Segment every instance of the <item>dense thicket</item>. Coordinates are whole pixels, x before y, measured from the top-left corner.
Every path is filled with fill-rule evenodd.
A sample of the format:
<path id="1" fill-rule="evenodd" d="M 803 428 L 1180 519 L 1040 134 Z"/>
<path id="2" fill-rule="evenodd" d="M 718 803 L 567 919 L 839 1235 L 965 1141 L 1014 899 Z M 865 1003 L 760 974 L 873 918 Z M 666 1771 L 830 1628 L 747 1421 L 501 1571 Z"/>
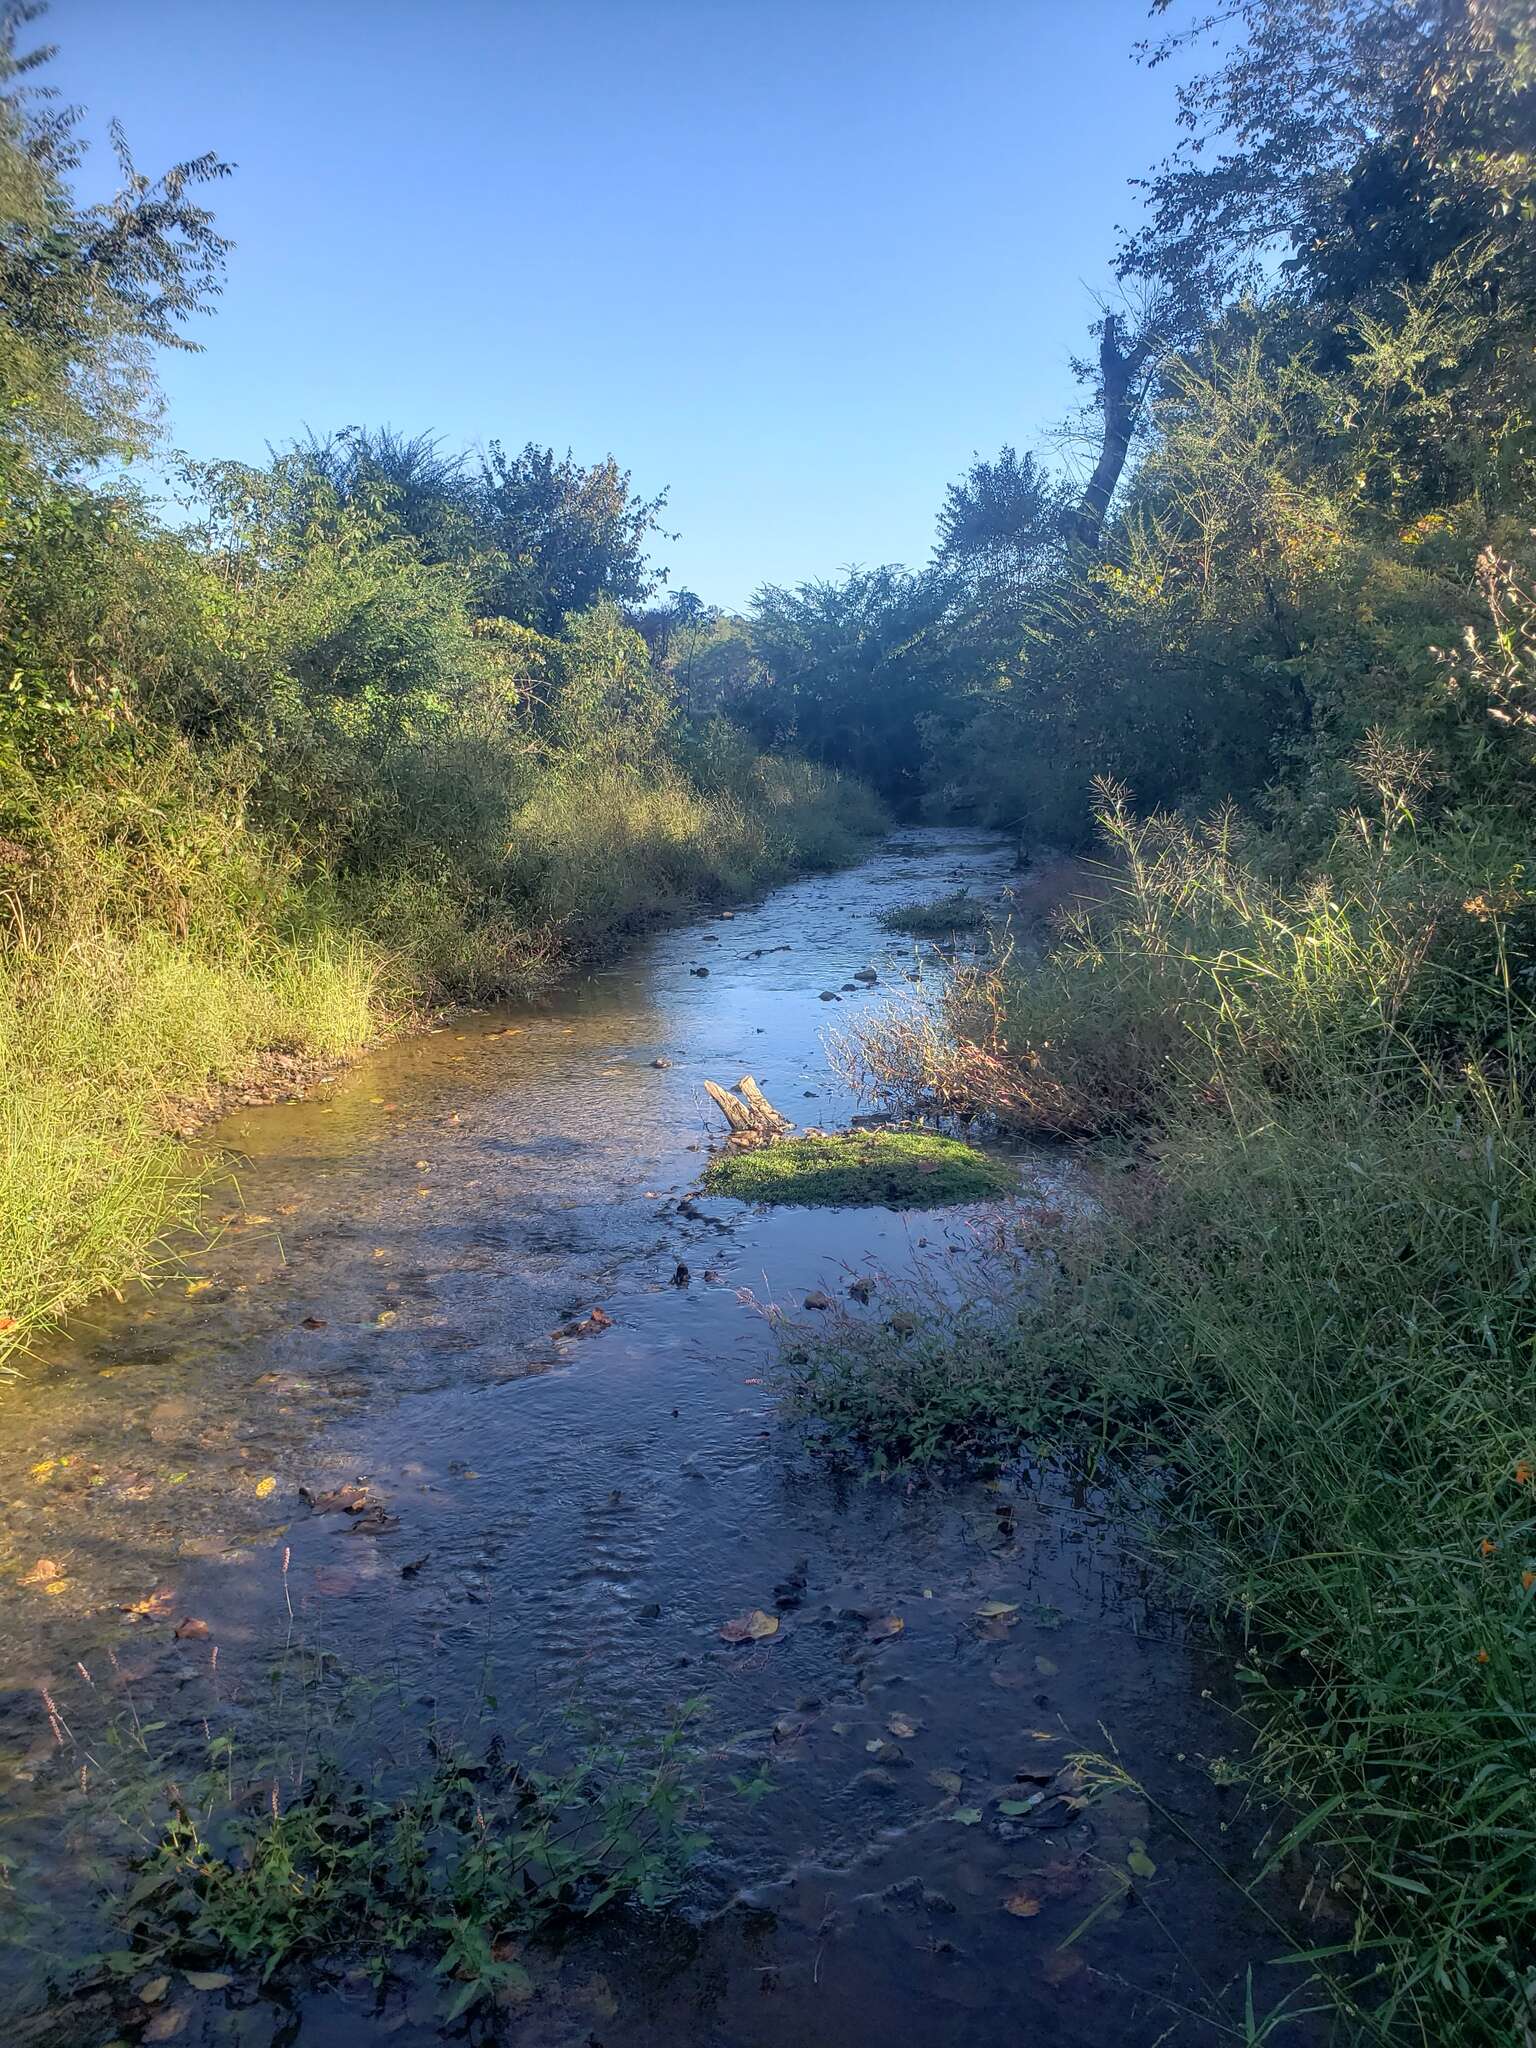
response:
<path id="1" fill-rule="evenodd" d="M 1086 431 L 1095 474 L 1086 482 L 1011 449 L 977 463 L 947 494 L 934 561 L 914 576 L 890 568 L 760 596 L 745 629 L 760 665 L 738 688 L 738 707 L 759 732 L 876 775 L 893 799 L 1071 844 L 1091 836 L 1095 774 L 1123 779 L 1146 806 L 1202 806 L 1283 784 L 1286 816 L 1307 810 L 1324 833 L 1364 735 L 1381 728 L 1432 754 L 1433 803 L 1523 802 L 1529 790 L 1528 727 L 1490 697 L 1489 667 L 1442 658 L 1476 625 L 1490 652 L 1501 641 L 1487 604 L 1495 584 L 1506 622 L 1520 619 L 1536 484 L 1536 108 L 1530 0 L 1243 0 L 1148 53 L 1214 40 L 1216 55 L 1179 93 L 1185 143 L 1146 183 L 1142 222 L 1117 251 L 1122 304 L 1097 325 Z M 1120 482 L 1103 523 L 1093 493 Z"/>

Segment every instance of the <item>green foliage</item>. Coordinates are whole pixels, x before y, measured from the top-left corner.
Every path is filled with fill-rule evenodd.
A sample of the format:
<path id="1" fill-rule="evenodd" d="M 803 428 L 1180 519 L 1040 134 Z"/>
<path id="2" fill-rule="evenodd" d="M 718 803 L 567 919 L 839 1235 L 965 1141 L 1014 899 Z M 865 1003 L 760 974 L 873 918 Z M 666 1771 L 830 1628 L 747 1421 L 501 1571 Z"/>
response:
<path id="1" fill-rule="evenodd" d="M 751 641 L 768 679 L 746 710 L 752 725 L 770 745 L 792 747 L 869 782 L 897 811 L 909 810 L 920 800 L 922 759 L 920 722 L 929 709 L 945 660 L 940 630 L 948 601 L 946 579 L 884 568 L 850 571 L 842 581 L 807 583 L 792 591 L 769 586 L 755 594 Z"/>
<path id="2" fill-rule="evenodd" d="M 706 1837 L 687 1822 L 692 1801 L 679 1723 L 644 1757 L 611 1745 L 590 1748 L 562 1768 L 541 1749 L 514 1760 L 497 1737 L 480 1757 L 437 1742 L 430 1768 L 402 1791 L 387 1792 L 321 1760 L 285 1800 L 274 1789 L 290 1773 L 282 1761 L 242 1784 L 232 1737 L 215 1737 L 203 1772 L 150 1783 L 139 1771 L 114 1793 L 117 1817 L 152 1842 L 116 1910 L 128 1946 L 107 1958 L 124 1976 L 156 1968 L 225 1966 L 266 1981 L 300 1963 L 362 1967 L 379 1984 L 414 1958 L 442 1979 L 446 2022 L 478 2006 L 527 1997 L 533 1984 L 521 1956 L 525 1940 L 620 1902 L 653 1908 L 667 1903 Z"/>
<path id="3" fill-rule="evenodd" d="M 1016 1185 L 1015 1172 L 1006 1163 L 959 1142 L 927 1131 L 871 1131 L 782 1141 L 750 1150 L 729 1150 L 716 1155 L 704 1177 L 708 1193 L 750 1202 L 803 1206 L 877 1205 L 895 1209 L 940 1207 L 1006 1193 Z"/>
<path id="4" fill-rule="evenodd" d="M 29 464 L 55 470 L 113 455 L 143 452 L 155 407 L 149 352 L 154 346 L 189 347 L 183 325 L 219 291 L 227 243 L 214 231 L 211 214 L 190 197 L 196 186 L 224 177 L 229 168 L 209 153 L 176 165 L 156 181 L 137 171 L 119 128 L 111 130 L 121 183 L 110 199 L 88 207 L 75 200 L 70 182 L 84 155 L 79 110 L 61 104 L 34 76 L 53 53 L 47 46 L 22 51 L 19 34 L 44 11 L 37 5 L 8 6 L 0 14 L 0 292 L 5 344 L 0 350 L 0 495 Z"/>
<path id="5" fill-rule="evenodd" d="M 946 896 L 930 900 L 897 904 L 881 912 L 878 921 L 883 930 L 943 940 L 961 934 L 972 935 L 987 932 L 992 919 L 987 905 L 963 889 Z"/>

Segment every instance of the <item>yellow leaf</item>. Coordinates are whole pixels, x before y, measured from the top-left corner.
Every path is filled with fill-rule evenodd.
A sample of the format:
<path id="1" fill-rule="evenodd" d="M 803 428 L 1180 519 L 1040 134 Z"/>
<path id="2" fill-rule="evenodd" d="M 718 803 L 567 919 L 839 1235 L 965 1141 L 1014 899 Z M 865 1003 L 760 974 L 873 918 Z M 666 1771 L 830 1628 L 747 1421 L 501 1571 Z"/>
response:
<path id="1" fill-rule="evenodd" d="M 188 1281 L 185 1292 L 189 1297 L 194 1296 L 210 1288 L 214 1284 L 209 1277 L 201 1277 Z"/>
<path id="2" fill-rule="evenodd" d="M 275 1491 L 277 1482 L 275 1476 L 269 1474 L 260 1479 L 255 1485 L 255 1493 L 257 1498 L 267 1498 Z"/>
<path id="3" fill-rule="evenodd" d="M 733 1643 L 764 1640 L 777 1634 L 780 1628 L 780 1617 L 755 1608 L 722 1624 L 719 1632 L 722 1638 Z"/>

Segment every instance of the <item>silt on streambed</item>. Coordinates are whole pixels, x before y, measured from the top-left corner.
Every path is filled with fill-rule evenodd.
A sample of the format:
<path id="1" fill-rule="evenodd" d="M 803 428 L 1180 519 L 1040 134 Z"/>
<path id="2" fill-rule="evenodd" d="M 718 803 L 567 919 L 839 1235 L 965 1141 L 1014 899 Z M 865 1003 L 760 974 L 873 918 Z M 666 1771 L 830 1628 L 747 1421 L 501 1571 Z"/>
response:
<path id="1" fill-rule="evenodd" d="M 1187 1632 L 1094 1494 L 1039 1471 L 937 1487 L 867 1482 L 819 1466 L 777 1422 L 769 1384 L 775 1339 L 758 1306 L 943 1259 L 985 1219 L 970 1211 L 772 1210 L 686 1198 L 706 1159 L 704 1080 L 752 1071 L 791 1117 L 836 1126 L 854 1109 L 824 1065 L 821 1032 L 935 958 L 877 925 L 882 908 L 961 887 L 993 895 L 1011 879 L 1009 849 L 979 834 L 910 833 L 855 871 L 786 887 L 759 905 L 652 938 L 612 968 L 537 1004 L 468 1017 L 370 1058 L 321 1100 L 239 1114 L 211 1135 L 232 1168 L 224 1233 L 163 1291 L 85 1314 L 4 1393 L 4 1749 L 9 1989 L 20 2012 L 7 2039 L 359 2044 L 437 2040 L 444 1987 L 410 1971 L 382 1991 L 342 1965 L 199 1991 L 180 1971 L 142 2011 L 91 1991 L 67 1999 L 71 1958 L 115 1946 L 102 1909 L 134 1846 L 110 1815 L 105 1725 L 137 1714 L 147 1755 L 183 1756 L 223 1730 L 254 1746 L 272 1723 L 276 1669 L 298 1754 L 324 1745 L 381 1782 L 436 1729 L 532 1742 L 581 1719 L 604 1734 L 661 1730 L 688 1700 L 708 1847 L 672 1909 L 606 1916 L 525 1953 L 533 1992 L 488 2021 L 536 2044 L 952 2044 L 1200 2042 L 1241 2033 L 1249 1963 L 1261 2012 L 1305 1974 L 1273 1968 L 1286 1894 L 1250 1901 L 1252 1830 L 1212 1762 L 1244 1747 L 1227 1707 L 1231 1653 Z M 316 1512 L 303 1498 L 361 1482 L 381 1513 Z M 1054 1156 L 1024 1162 L 1023 1189 L 1051 1194 L 1071 1168 Z M 732 1644 L 721 1624 L 756 1608 L 779 1618 L 775 1633 Z M 326 1656 L 315 1695 L 292 1677 L 299 1648 Z M 554 1339 L 600 1304 L 612 1327 Z"/>

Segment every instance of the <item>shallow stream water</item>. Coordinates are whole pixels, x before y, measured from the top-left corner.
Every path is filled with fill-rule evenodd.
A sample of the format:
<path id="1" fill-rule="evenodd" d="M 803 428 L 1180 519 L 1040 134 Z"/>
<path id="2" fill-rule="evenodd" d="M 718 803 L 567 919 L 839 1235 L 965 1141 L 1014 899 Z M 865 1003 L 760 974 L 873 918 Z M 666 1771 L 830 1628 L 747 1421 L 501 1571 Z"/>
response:
<path id="1" fill-rule="evenodd" d="M 534 1962 L 535 1995 L 504 2022 L 527 2043 L 825 2048 L 902 2039 L 938 2047 L 1240 2040 L 1248 1965 L 1260 2010 L 1282 1995 L 1283 1895 L 1250 1900 L 1252 1836 L 1213 1762 L 1243 1748 L 1229 1705 L 1232 1654 L 1185 1629 L 1101 1500 L 1041 1472 L 942 1486 L 861 1480 L 817 1464 L 773 1411 L 771 1302 L 799 1312 L 807 1291 L 943 1260 L 986 1221 L 971 1212 L 776 1210 L 691 1198 L 715 1120 L 701 1084 L 752 1072 L 787 1115 L 835 1126 L 856 1107 L 827 1069 L 822 1037 L 943 964 L 877 926 L 882 907 L 963 887 L 994 895 L 1011 880 L 1010 850 L 981 834 L 906 833 L 859 867 L 647 939 L 613 966 L 539 1001 L 471 1015 L 378 1052 L 304 1103 L 239 1112 L 209 1138 L 229 1169 L 223 1232 L 160 1291 L 83 1315 L 4 1392 L 0 1752 L 12 1991 L 35 2008 L 60 1952 L 100 1942 L 95 1903 L 120 1854 L 101 1821 L 83 1729 L 126 1700 L 177 1730 L 217 1724 L 296 1639 L 325 1648 L 372 1698 L 344 1739 L 387 1759 L 433 1721 L 544 1728 L 574 1702 L 608 1729 L 659 1728 L 682 1700 L 704 1703 L 695 1731 L 711 1843 L 677 1911 L 606 1920 Z M 439 2039 L 439 1987 L 406 1982 L 384 1996 L 342 1977 L 313 1989 L 169 1995 L 185 2043 L 411 2044 Z M 1071 1807 L 1052 1775 L 1078 1750 L 1113 1757 L 1142 1788 Z M 91 2000 L 59 2001 L 44 2026 L 6 2038 L 99 2044 L 123 2033 Z M 395 1527 L 309 1512 L 298 1493 L 364 1478 Z M 774 1639 L 731 1646 L 719 1626 L 799 1585 Z M 1023 1161 L 1023 1193 L 1051 1199 L 1070 1169 L 1050 1155 Z M 586 1339 L 549 1334 L 599 1304 L 613 1325 Z M 1048 1795 L 1022 1819 L 997 1810 L 1024 1783 Z"/>

